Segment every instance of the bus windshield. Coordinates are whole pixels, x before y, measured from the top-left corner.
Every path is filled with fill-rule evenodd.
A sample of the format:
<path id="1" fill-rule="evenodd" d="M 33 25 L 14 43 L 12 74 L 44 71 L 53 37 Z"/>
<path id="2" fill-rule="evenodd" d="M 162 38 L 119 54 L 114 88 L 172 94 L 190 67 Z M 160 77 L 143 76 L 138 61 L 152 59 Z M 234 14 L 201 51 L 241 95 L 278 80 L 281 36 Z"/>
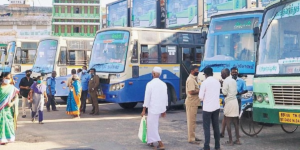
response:
<path id="1" fill-rule="evenodd" d="M 259 49 L 258 62 L 256 74 L 259 75 L 268 75 L 270 76 L 283 75 L 300 74 L 300 41 L 299 43 L 300 35 L 300 30 L 299 26 L 300 20 L 300 10 L 298 5 L 300 5 L 300 0 L 295 2 L 294 2 L 272 8 L 267 11 L 263 23 L 261 32 Z"/>
<path id="2" fill-rule="evenodd" d="M 92 54 L 89 67 L 91 68 L 95 68 L 97 72 L 123 72 L 125 67 L 126 56 L 128 48 L 129 36 L 129 32 L 127 31 L 105 31 L 97 34 L 93 45 Z"/>
<path id="3" fill-rule="evenodd" d="M 212 18 L 209 29 L 208 36 L 206 43 L 205 53 L 203 62 L 201 64 L 201 68 L 206 67 L 207 65 L 218 64 L 222 64 L 232 68 L 234 64 L 240 64 L 236 67 L 243 69 L 239 71 L 245 70 L 245 73 L 254 73 L 255 67 L 255 47 L 253 35 L 253 27 L 259 26 L 261 14 L 255 13 L 257 14 L 245 15 L 237 15 L 225 17 Z M 224 68 L 223 66 L 219 69 Z"/>
<path id="4" fill-rule="evenodd" d="M 53 71 L 54 66 L 55 62 L 55 58 L 58 45 L 58 41 L 56 40 L 44 40 L 39 43 L 36 56 L 35 62 L 33 66 L 33 72 L 40 73 L 49 73 Z"/>
<path id="5" fill-rule="evenodd" d="M 13 64 L 13 58 L 16 46 L 16 42 L 14 40 L 12 43 L 11 41 L 8 45 L 7 49 L 7 53 L 5 56 L 4 54 L 2 58 L 1 56 L 1 62 L 4 63 L 4 67 L 3 65 L 2 70 L 4 72 L 11 72 L 12 62 Z"/>

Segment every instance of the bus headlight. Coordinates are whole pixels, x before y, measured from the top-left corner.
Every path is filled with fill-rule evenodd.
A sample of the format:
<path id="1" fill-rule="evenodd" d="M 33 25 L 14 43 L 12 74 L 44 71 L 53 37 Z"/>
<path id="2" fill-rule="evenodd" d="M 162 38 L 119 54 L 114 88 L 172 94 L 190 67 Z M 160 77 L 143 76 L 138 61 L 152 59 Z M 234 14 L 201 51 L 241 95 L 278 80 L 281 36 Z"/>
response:
<path id="1" fill-rule="evenodd" d="M 116 86 L 114 85 L 112 85 L 112 90 L 115 91 L 116 90 Z"/>
<path id="2" fill-rule="evenodd" d="M 264 99 L 268 104 L 269 102 L 268 94 L 266 94 L 264 95 Z"/>
<path id="3" fill-rule="evenodd" d="M 257 101 L 261 103 L 262 103 L 264 99 L 263 98 L 262 94 L 257 94 L 256 98 L 257 96 Z"/>
<path id="4" fill-rule="evenodd" d="M 243 100 L 244 99 L 248 99 L 252 97 L 253 95 L 253 91 L 248 91 L 248 92 L 242 95 Z"/>
<path id="5" fill-rule="evenodd" d="M 118 90 L 120 90 L 120 85 L 118 83 L 116 86 L 117 91 Z"/>

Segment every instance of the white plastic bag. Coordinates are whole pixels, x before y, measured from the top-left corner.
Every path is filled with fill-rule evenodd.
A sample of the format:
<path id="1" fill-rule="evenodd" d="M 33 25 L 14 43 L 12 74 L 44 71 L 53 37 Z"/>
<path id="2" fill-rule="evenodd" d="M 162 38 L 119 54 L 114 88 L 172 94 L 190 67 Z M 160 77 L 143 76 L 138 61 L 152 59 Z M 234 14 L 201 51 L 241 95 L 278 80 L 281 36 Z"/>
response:
<path id="1" fill-rule="evenodd" d="M 138 134 L 139 139 L 143 142 L 141 143 L 146 143 L 147 141 L 147 127 L 146 118 L 144 115 L 141 120 Z"/>

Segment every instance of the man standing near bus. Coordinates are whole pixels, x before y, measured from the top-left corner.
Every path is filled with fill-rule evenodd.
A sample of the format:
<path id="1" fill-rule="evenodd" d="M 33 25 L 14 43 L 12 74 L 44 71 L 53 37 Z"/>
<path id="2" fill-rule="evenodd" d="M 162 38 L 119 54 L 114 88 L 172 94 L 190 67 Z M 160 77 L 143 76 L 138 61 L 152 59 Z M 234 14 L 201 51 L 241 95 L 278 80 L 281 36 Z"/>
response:
<path id="1" fill-rule="evenodd" d="M 99 76 L 95 75 L 96 71 L 94 68 L 91 68 L 90 71 L 91 77 L 88 84 L 88 91 L 90 95 L 92 103 L 93 108 L 91 113 L 89 114 L 94 115 L 99 115 L 98 99 L 97 90 L 100 83 L 100 81 Z"/>
<path id="2" fill-rule="evenodd" d="M 199 67 L 197 66 L 192 66 L 190 70 L 190 74 L 186 82 L 186 91 L 187 97 L 185 101 L 186 109 L 187 120 L 188 134 L 188 142 L 192 144 L 200 144 L 199 141 L 201 141 L 200 139 L 196 138 L 195 134 L 196 122 L 196 117 L 198 109 L 199 103 L 200 105 L 200 100 L 198 96 L 199 90 L 199 86 L 197 81 L 197 77 L 199 73 Z"/>
<path id="3" fill-rule="evenodd" d="M 248 92 L 245 81 L 242 79 L 238 77 L 238 68 L 236 67 L 232 67 L 231 70 L 231 75 L 234 80 L 236 80 L 237 86 L 237 95 L 236 97 L 238 101 L 239 111 L 239 115 L 241 111 L 241 98 L 242 94 L 244 94 Z M 222 126 L 221 135 L 220 135 L 222 139 L 224 137 L 225 133 L 226 123 L 224 118 L 222 121 Z"/>
<path id="4" fill-rule="evenodd" d="M 87 66 L 83 66 L 82 69 L 82 73 L 80 78 L 81 78 L 82 91 L 81 96 L 81 108 L 80 108 L 83 113 L 85 113 L 86 107 L 86 101 L 88 93 L 88 87 L 89 81 L 91 78 L 90 74 L 87 73 Z"/>
<path id="5" fill-rule="evenodd" d="M 32 72 L 31 70 L 26 70 L 26 77 L 22 78 L 19 85 L 20 91 L 20 93 L 22 97 L 22 114 L 23 112 L 22 118 L 26 118 L 26 105 L 28 102 L 28 95 L 31 89 L 32 88 L 30 88 L 34 81 L 30 76 L 31 76 Z M 32 107 L 30 106 L 29 106 L 30 108 Z"/>
<path id="6" fill-rule="evenodd" d="M 224 79 L 223 85 L 222 88 L 222 92 L 225 97 L 224 116 L 226 124 L 229 137 L 229 141 L 228 141 L 224 144 L 232 146 L 233 144 L 237 144 L 239 145 L 241 144 L 239 138 L 239 128 L 238 123 L 239 109 L 238 102 L 236 97 L 237 93 L 237 84 L 235 80 L 230 77 L 230 72 L 228 68 L 222 70 L 221 75 L 222 79 Z M 236 139 L 237 140 L 233 142 L 232 138 L 231 127 L 231 123 L 233 123 L 235 128 Z"/>
<path id="7" fill-rule="evenodd" d="M 52 73 L 52 77 L 48 78 L 47 83 L 47 90 L 48 102 L 46 103 L 47 111 L 50 112 L 50 104 L 52 108 L 52 111 L 59 111 L 56 108 L 55 96 L 54 96 L 56 93 L 55 87 L 56 85 L 56 78 L 55 80 L 57 73 L 56 75 L 56 71 L 53 71 Z"/>
<path id="8" fill-rule="evenodd" d="M 148 109 L 147 126 L 147 144 L 150 146 L 154 146 L 154 142 L 158 142 L 159 145 L 158 145 L 157 149 L 165 149 L 160 137 L 159 132 L 159 118 L 161 117 L 165 117 L 166 115 L 166 108 L 168 105 L 168 100 L 167 85 L 162 81 L 159 78 L 163 70 L 159 67 L 154 67 L 152 74 L 153 79 L 147 84 L 145 94 L 144 102 L 143 106 L 143 110 L 141 114 L 142 118 L 146 113 L 146 109 Z"/>

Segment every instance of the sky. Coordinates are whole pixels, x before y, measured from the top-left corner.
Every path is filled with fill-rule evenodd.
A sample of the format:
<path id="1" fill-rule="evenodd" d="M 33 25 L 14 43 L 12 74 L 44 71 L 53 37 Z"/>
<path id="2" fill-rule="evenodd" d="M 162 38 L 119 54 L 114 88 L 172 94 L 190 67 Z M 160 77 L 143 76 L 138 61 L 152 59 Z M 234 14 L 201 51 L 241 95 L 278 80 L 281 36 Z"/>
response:
<path id="1" fill-rule="evenodd" d="M 52 0 L 34 0 L 34 5 L 37 6 L 52 6 Z M 100 0 L 101 2 L 101 4 L 103 7 L 106 6 L 107 3 L 110 3 L 118 0 Z M 0 5 L 7 4 L 9 4 L 9 1 L 7 0 L 0 0 Z M 31 4 L 32 6 L 32 3 Z"/>

